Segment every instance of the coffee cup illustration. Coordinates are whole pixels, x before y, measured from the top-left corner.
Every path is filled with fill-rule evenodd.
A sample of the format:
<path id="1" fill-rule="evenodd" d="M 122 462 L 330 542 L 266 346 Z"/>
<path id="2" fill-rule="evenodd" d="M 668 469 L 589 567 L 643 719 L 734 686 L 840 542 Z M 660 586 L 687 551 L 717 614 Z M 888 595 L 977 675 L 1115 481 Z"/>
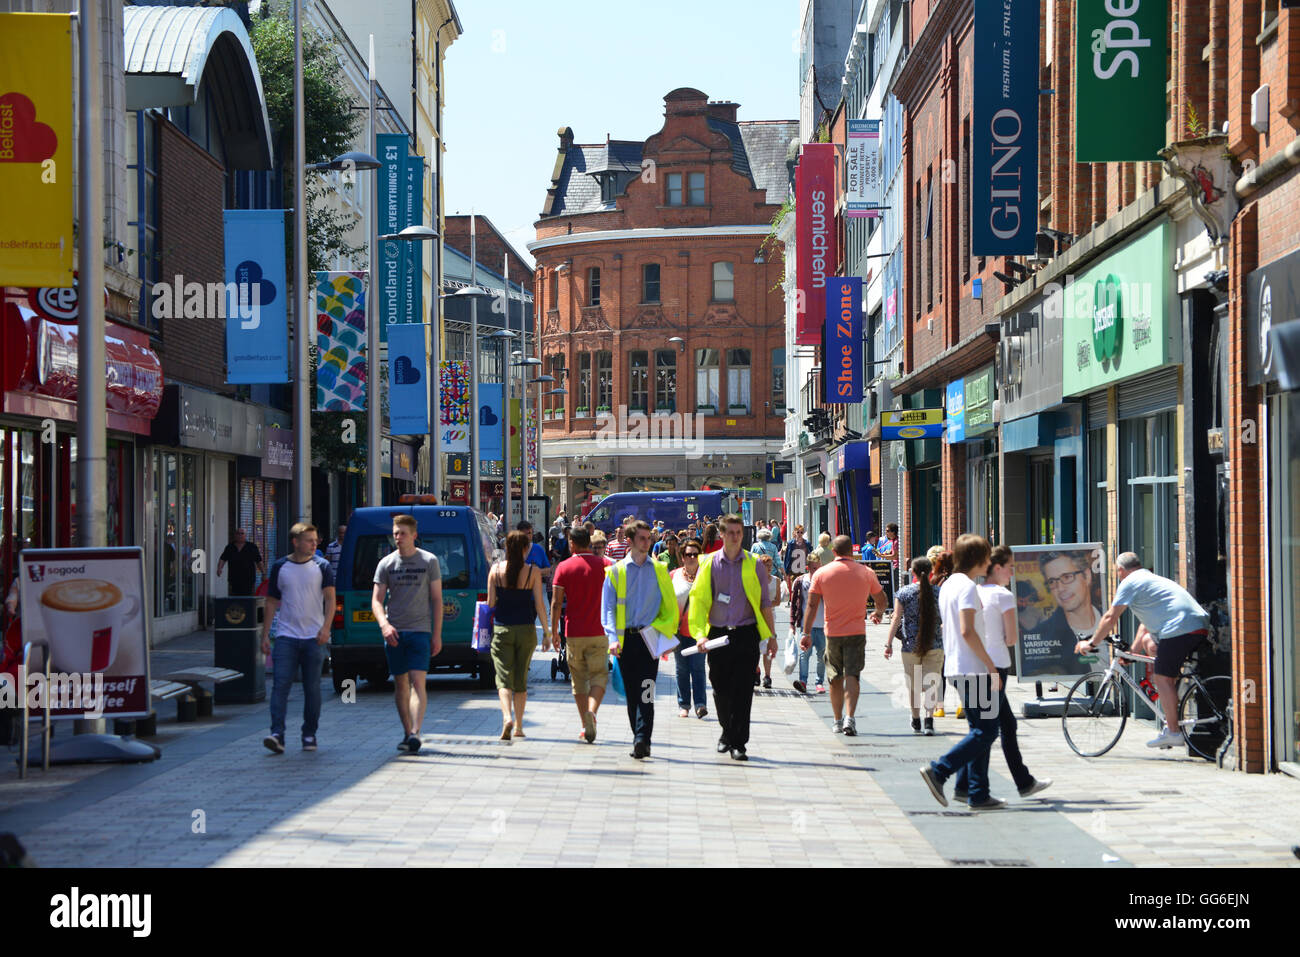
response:
<path id="1" fill-rule="evenodd" d="M 122 627 L 140 613 L 140 602 L 133 596 L 124 596 L 119 587 L 107 581 L 84 578 L 60 581 L 45 589 L 40 596 L 41 611 L 51 649 L 52 669 L 66 673 L 89 673 L 106 671 L 116 660 Z"/>

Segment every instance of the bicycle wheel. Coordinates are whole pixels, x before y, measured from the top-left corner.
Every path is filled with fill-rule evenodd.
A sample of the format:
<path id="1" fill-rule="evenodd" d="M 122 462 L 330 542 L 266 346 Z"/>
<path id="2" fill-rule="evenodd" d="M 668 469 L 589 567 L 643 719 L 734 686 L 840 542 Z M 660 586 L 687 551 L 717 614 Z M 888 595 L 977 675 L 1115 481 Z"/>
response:
<path id="1" fill-rule="evenodd" d="M 1232 681 L 1229 676 L 1217 676 L 1194 680 L 1184 692 L 1179 704 L 1179 719 L 1180 727 L 1191 751 L 1204 758 L 1214 761 L 1218 749 L 1231 730 Z"/>
<path id="2" fill-rule="evenodd" d="M 1119 681 L 1105 671 L 1093 671 L 1078 679 L 1067 695 L 1062 716 L 1062 726 L 1067 743 L 1079 756 L 1096 757 L 1108 752 L 1120 738 L 1127 720 L 1127 711 Z"/>

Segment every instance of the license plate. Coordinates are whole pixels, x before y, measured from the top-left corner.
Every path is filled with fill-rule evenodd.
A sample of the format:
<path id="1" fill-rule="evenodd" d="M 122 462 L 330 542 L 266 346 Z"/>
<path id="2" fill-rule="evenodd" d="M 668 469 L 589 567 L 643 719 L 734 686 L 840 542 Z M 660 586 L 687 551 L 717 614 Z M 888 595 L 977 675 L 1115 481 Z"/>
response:
<path id="1" fill-rule="evenodd" d="M 375 617 L 373 611 L 369 610 L 355 610 L 353 614 L 353 622 L 375 622 Z"/>

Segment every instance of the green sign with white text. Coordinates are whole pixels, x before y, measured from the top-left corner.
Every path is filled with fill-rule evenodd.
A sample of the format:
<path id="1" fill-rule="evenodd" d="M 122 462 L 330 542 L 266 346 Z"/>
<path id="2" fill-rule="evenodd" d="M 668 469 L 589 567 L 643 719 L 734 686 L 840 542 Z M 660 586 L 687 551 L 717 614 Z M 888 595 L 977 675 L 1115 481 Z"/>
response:
<path id="1" fill-rule="evenodd" d="M 1157 161 L 1157 152 L 1166 145 L 1167 0 L 1076 0 L 1076 160 L 1082 162 L 1129 161 Z"/>
<path id="2" fill-rule="evenodd" d="M 994 367 L 991 365 L 964 378 L 964 394 L 965 438 L 970 439 L 992 431 L 994 427 L 993 416 L 994 384 Z"/>
<path id="3" fill-rule="evenodd" d="M 1088 392 L 1175 361 L 1179 347 L 1177 323 L 1171 320 L 1172 258 L 1173 231 L 1164 221 L 1068 281 L 1063 293 L 1063 395 L 1070 396 Z"/>

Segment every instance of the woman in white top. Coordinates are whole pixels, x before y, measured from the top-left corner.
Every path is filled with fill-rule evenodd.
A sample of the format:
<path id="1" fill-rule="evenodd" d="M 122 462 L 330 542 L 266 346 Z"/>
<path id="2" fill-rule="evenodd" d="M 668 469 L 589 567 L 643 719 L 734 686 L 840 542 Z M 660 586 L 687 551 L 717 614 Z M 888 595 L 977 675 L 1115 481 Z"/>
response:
<path id="1" fill-rule="evenodd" d="M 992 549 L 985 583 L 977 586 L 983 609 L 986 648 L 997 667 L 1001 680 L 997 711 L 1002 751 L 1013 780 L 1021 796 L 1027 797 L 1043 790 L 1051 784 L 1051 779 L 1035 779 L 1024 764 L 1017 743 L 1017 720 L 1006 695 L 1006 683 L 1010 670 L 1011 661 L 1009 649 L 1015 646 L 1018 639 L 1015 596 L 1009 589 L 1013 573 L 1012 552 L 1006 545 L 1000 545 Z M 967 775 L 964 767 L 957 774 L 954 795 L 959 800 L 967 797 Z"/>

